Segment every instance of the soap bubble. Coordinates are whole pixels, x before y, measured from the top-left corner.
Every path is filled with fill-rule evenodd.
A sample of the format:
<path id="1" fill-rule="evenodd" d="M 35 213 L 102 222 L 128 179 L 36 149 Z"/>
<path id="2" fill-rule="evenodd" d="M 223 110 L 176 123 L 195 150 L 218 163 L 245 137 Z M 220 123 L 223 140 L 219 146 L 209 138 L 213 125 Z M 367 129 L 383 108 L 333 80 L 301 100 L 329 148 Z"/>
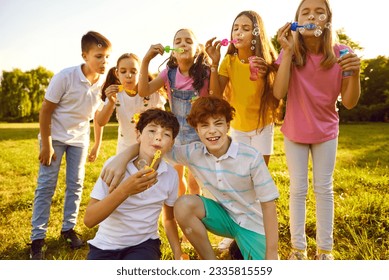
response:
<path id="1" fill-rule="evenodd" d="M 253 45 L 257 44 L 256 43 L 256 40 L 252 40 L 251 43 Z"/>
<path id="2" fill-rule="evenodd" d="M 320 22 L 321 21 L 325 21 L 327 17 L 325 14 L 321 14 L 319 17 Z"/>
<path id="3" fill-rule="evenodd" d="M 144 159 L 140 159 L 137 164 L 137 166 L 139 170 L 143 169 L 147 164 L 148 166 L 148 162 Z"/>
<path id="4" fill-rule="evenodd" d="M 185 234 L 188 235 L 192 233 L 193 232 L 192 228 L 189 227 L 185 229 Z"/>
<path id="5" fill-rule="evenodd" d="M 258 36 L 260 32 L 259 28 L 257 27 L 255 27 L 252 32 L 252 33 L 254 36 Z"/>
<path id="6" fill-rule="evenodd" d="M 317 37 L 321 36 L 322 32 L 322 30 L 318 29 L 317 28 L 314 32 L 314 36 Z"/>
<path id="7" fill-rule="evenodd" d="M 330 29 L 332 28 L 332 26 L 330 22 L 327 22 L 324 26 L 325 28 Z"/>
<path id="8" fill-rule="evenodd" d="M 255 50 L 255 46 L 251 46 L 251 50 Z"/>
<path id="9" fill-rule="evenodd" d="M 298 28 L 298 30 L 300 34 L 304 34 L 305 32 L 305 28 Z"/>

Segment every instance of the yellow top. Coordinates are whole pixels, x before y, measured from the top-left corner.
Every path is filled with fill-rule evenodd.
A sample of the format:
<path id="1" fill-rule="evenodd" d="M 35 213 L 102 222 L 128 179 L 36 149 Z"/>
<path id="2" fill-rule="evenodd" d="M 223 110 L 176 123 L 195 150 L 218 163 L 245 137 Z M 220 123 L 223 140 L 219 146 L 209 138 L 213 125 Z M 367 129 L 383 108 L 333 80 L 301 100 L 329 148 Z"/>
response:
<path id="1" fill-rule="evenodd" d="M 229 84 L 227 85 L 225 93 L 228 97 L 230 104 L 236 109 L 235 117 L 231 122 L 231 127 L 237 130 L 246 132 L 256 130 L 257 128 L 261 128 L 271 123 L 270 118 L 268 123 L 263 124 L 262 121 L 258 127 L 259 112 L 261 97 L 263 93 L 265 84 L 265 79 L 261 78 L 256 81 L 250 81 L 250 73 L 249 64 L 240 61 L 237 55 L 231 55 L 227 54 L 224 58 L 219 69 L 219 74 L 229 78 Z"/>

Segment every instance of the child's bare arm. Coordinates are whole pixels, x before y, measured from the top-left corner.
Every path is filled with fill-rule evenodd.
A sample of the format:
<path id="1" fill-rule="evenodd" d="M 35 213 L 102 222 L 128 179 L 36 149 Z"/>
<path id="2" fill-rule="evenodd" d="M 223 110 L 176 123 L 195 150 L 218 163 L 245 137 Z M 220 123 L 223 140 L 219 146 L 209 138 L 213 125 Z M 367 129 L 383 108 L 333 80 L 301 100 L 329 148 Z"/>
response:
<path id="1" fill-rule="evenodd" d="M 51 122 L 51 118 L 53 113 L 57 106 L 58 105 L 45 99 L 42 105 L 39 116 L 39 121 L 41 141 L 41 148 L 39 156 L 39 160 L 41 164 L 49 166 L 51 163 L 51 159 L 56 160 L 56 155 L 52 146 L 51 129 L 50 130 Z"/>
<path id="2" fill-rule="evenodd" d="M 84 222 L 86 226 L 90 228 L 95 226 L 101 222 L 105 219 L 125 200 L 130 196 L 144 191 L 156 182 L 157 172 L 151 172 L 150 173 L 151 169 L 143 169 L 132 175 L 122 182 L 121 181 L 120 185 L 111 192 L 105 198 L 100 201 L 92 198 L 87 207 L 86 212 L 84 218 Z"/>
<path id="3" fill-rule="evenodd" d="M 165 205 L 164 204 L 162 215 L 162 219 L 167 238 L 169 242 L 171 248 L 174 255 L 174 259 L 176 260 L 180 260 L 182 255 L 182 252 L 179 240 L 178 234 L 178 230 L 176 221 L 174 217 L 173 207 Z"/>
<path id="4" fill-rule="evenodd" d="M 134 144 L 121 153 L 115 156 L 115 158 L 104 167 L 102 171 L 101 176 L 102 180 L 112 189 L 117 187 L 124 177 L 125 172 L 127 164 L 130 160 L 136 157 L 139 153 L 139 144 Z"/>
<path id="5" fill-rule="evenodd" d="M 261 202 L 261 204 L 263 215 L 264 224 L 266 240 L 266 260 L 278 260 L 278 223 L 275 200 L 267 202 Z"/>

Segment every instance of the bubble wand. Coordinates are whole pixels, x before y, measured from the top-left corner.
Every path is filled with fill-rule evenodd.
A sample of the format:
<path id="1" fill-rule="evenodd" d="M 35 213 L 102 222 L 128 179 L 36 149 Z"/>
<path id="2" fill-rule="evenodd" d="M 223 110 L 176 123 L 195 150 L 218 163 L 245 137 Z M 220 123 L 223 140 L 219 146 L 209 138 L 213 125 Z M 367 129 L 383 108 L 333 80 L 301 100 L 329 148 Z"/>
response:
<path id="1" fill-rule="evenodd" d="M 227 39 L 224 39 L 220 41 L 220 43 L 222 46 L 226 46 L 231 43 L 233 44 L 237 43 L 237 40 L 235 39 L 231 40 L 231 41 Z"/>
<path id="2" fill-rule="evenodd" d="M 153 159 L 149 167 L 152 169 L 157 159 L 159 159 L 161 155 L 161 151 L 159 150 L 157 150 L 154 155 Z"/>
<path id="3" fill-rule="evenodd" d="M 178 53 L 182 53 L 186 51 L 182 48 L 172 48 L 169 46 L 165 46 L 164 49 L 165 52 L 169 53 L 171 51 L 176 51 Z"/>
<path id="4" fill-rule="evenodd" d="M 308 30 L 312 30 L 316 28 L 316 24 L 312 23 L 310 23 L 302 25 L 298 25 L 298 22 L 294 22 L 292 23 L 291 24 L 291 28 L 289 28 L 293 31 L 295 31 L 299 28 L 304 28 Z"/>
<path id="5" fill-rule="evenodd" d="M 127 94 L 128 95 L 132 97 L 136 95 L 137 94 L 136 91 L 132 90 L 129 90 L 125 89 L 123 85 L 119 85 L 118 87 L 118 91 L 120 92 L 124 90 Z"/>

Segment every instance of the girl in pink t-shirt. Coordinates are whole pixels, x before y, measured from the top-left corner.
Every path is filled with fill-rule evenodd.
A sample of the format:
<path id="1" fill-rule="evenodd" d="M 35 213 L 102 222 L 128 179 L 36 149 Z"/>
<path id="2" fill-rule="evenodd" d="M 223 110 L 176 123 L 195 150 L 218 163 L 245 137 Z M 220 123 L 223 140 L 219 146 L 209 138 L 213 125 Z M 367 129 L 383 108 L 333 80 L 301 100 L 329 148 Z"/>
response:
<path id="1" fill-rule="evenodd" d="M 208 95 L 210 69 L 207 55 L 204 50 L 203 46 L 199 44 L 193 32 L 189 29 L 181 29 L 176 32 L 173 42 L 173 49 L 167 63 L 167 67 L 152 81 L 147 80 L 147 75 L 150 61 L 158 54 L 163 55 L 165 51 L 164 46 L 160 44 L 152 45 L 146 54 L 142 62 L 139 83 L 139 92 L 140 96 L 147 96 L 159 89 L 165 87 L 167 88 L 170 108 L 177 118 L 180 124 L 180 131 L 175 141 L 176 144 L 188 144 L 195 141 L 200 141 L 196 132 L 187 122 L 186 117 L 190 111 L 192 102 L 196 97 Z M 185 194 L 186 190 L 186 184 L 184 174 L 184 166 L 180 165 L 175 166 L 180 178 L 179 195 Z M 188 170 L 188 174 L 189 180 L 188 185 L 189 193 L 196 194 L 200 193 L 199 187 L 196 181 Z"/>
<path id="2" fill-rule="evenodd" d="M 283 49 L 277 61 L 279 66 L 275 81 L 273 94 L 276 98 L 281 99 L 288 94 L 285 119 L 281 129 L 284 135 L 285 150 L 290 178 L 290 225 L 292 249 L 289 259 L 307 259 L 307 245 L 305 231 L 306 207 L 306 198 L 308 187 L 308 164 L 309 152 L 312 157 L 314 191 L 316 200 L 316 224 L 317 232 L 316 236 L 317 250 L 316 259 L 332 259 L 334 207 L 333 184 L 333 175 L 337 146 L 339 117 L 335 106 L 340 93 L 344 107 L 351 109 L 357 104 L 360 94 L 360 59 L 351 52 L 339 59 L 339 50 L 349 47 L 333 44 L 331 27 L 332 15 L 328 0 L 302 0 L 297 10 L 295 18 L 299 25 L 311 24 L 311 28 L 301 28 L 292 33 L 290 23 L 286 24 L 278 30 L 277 39 Z"/>

